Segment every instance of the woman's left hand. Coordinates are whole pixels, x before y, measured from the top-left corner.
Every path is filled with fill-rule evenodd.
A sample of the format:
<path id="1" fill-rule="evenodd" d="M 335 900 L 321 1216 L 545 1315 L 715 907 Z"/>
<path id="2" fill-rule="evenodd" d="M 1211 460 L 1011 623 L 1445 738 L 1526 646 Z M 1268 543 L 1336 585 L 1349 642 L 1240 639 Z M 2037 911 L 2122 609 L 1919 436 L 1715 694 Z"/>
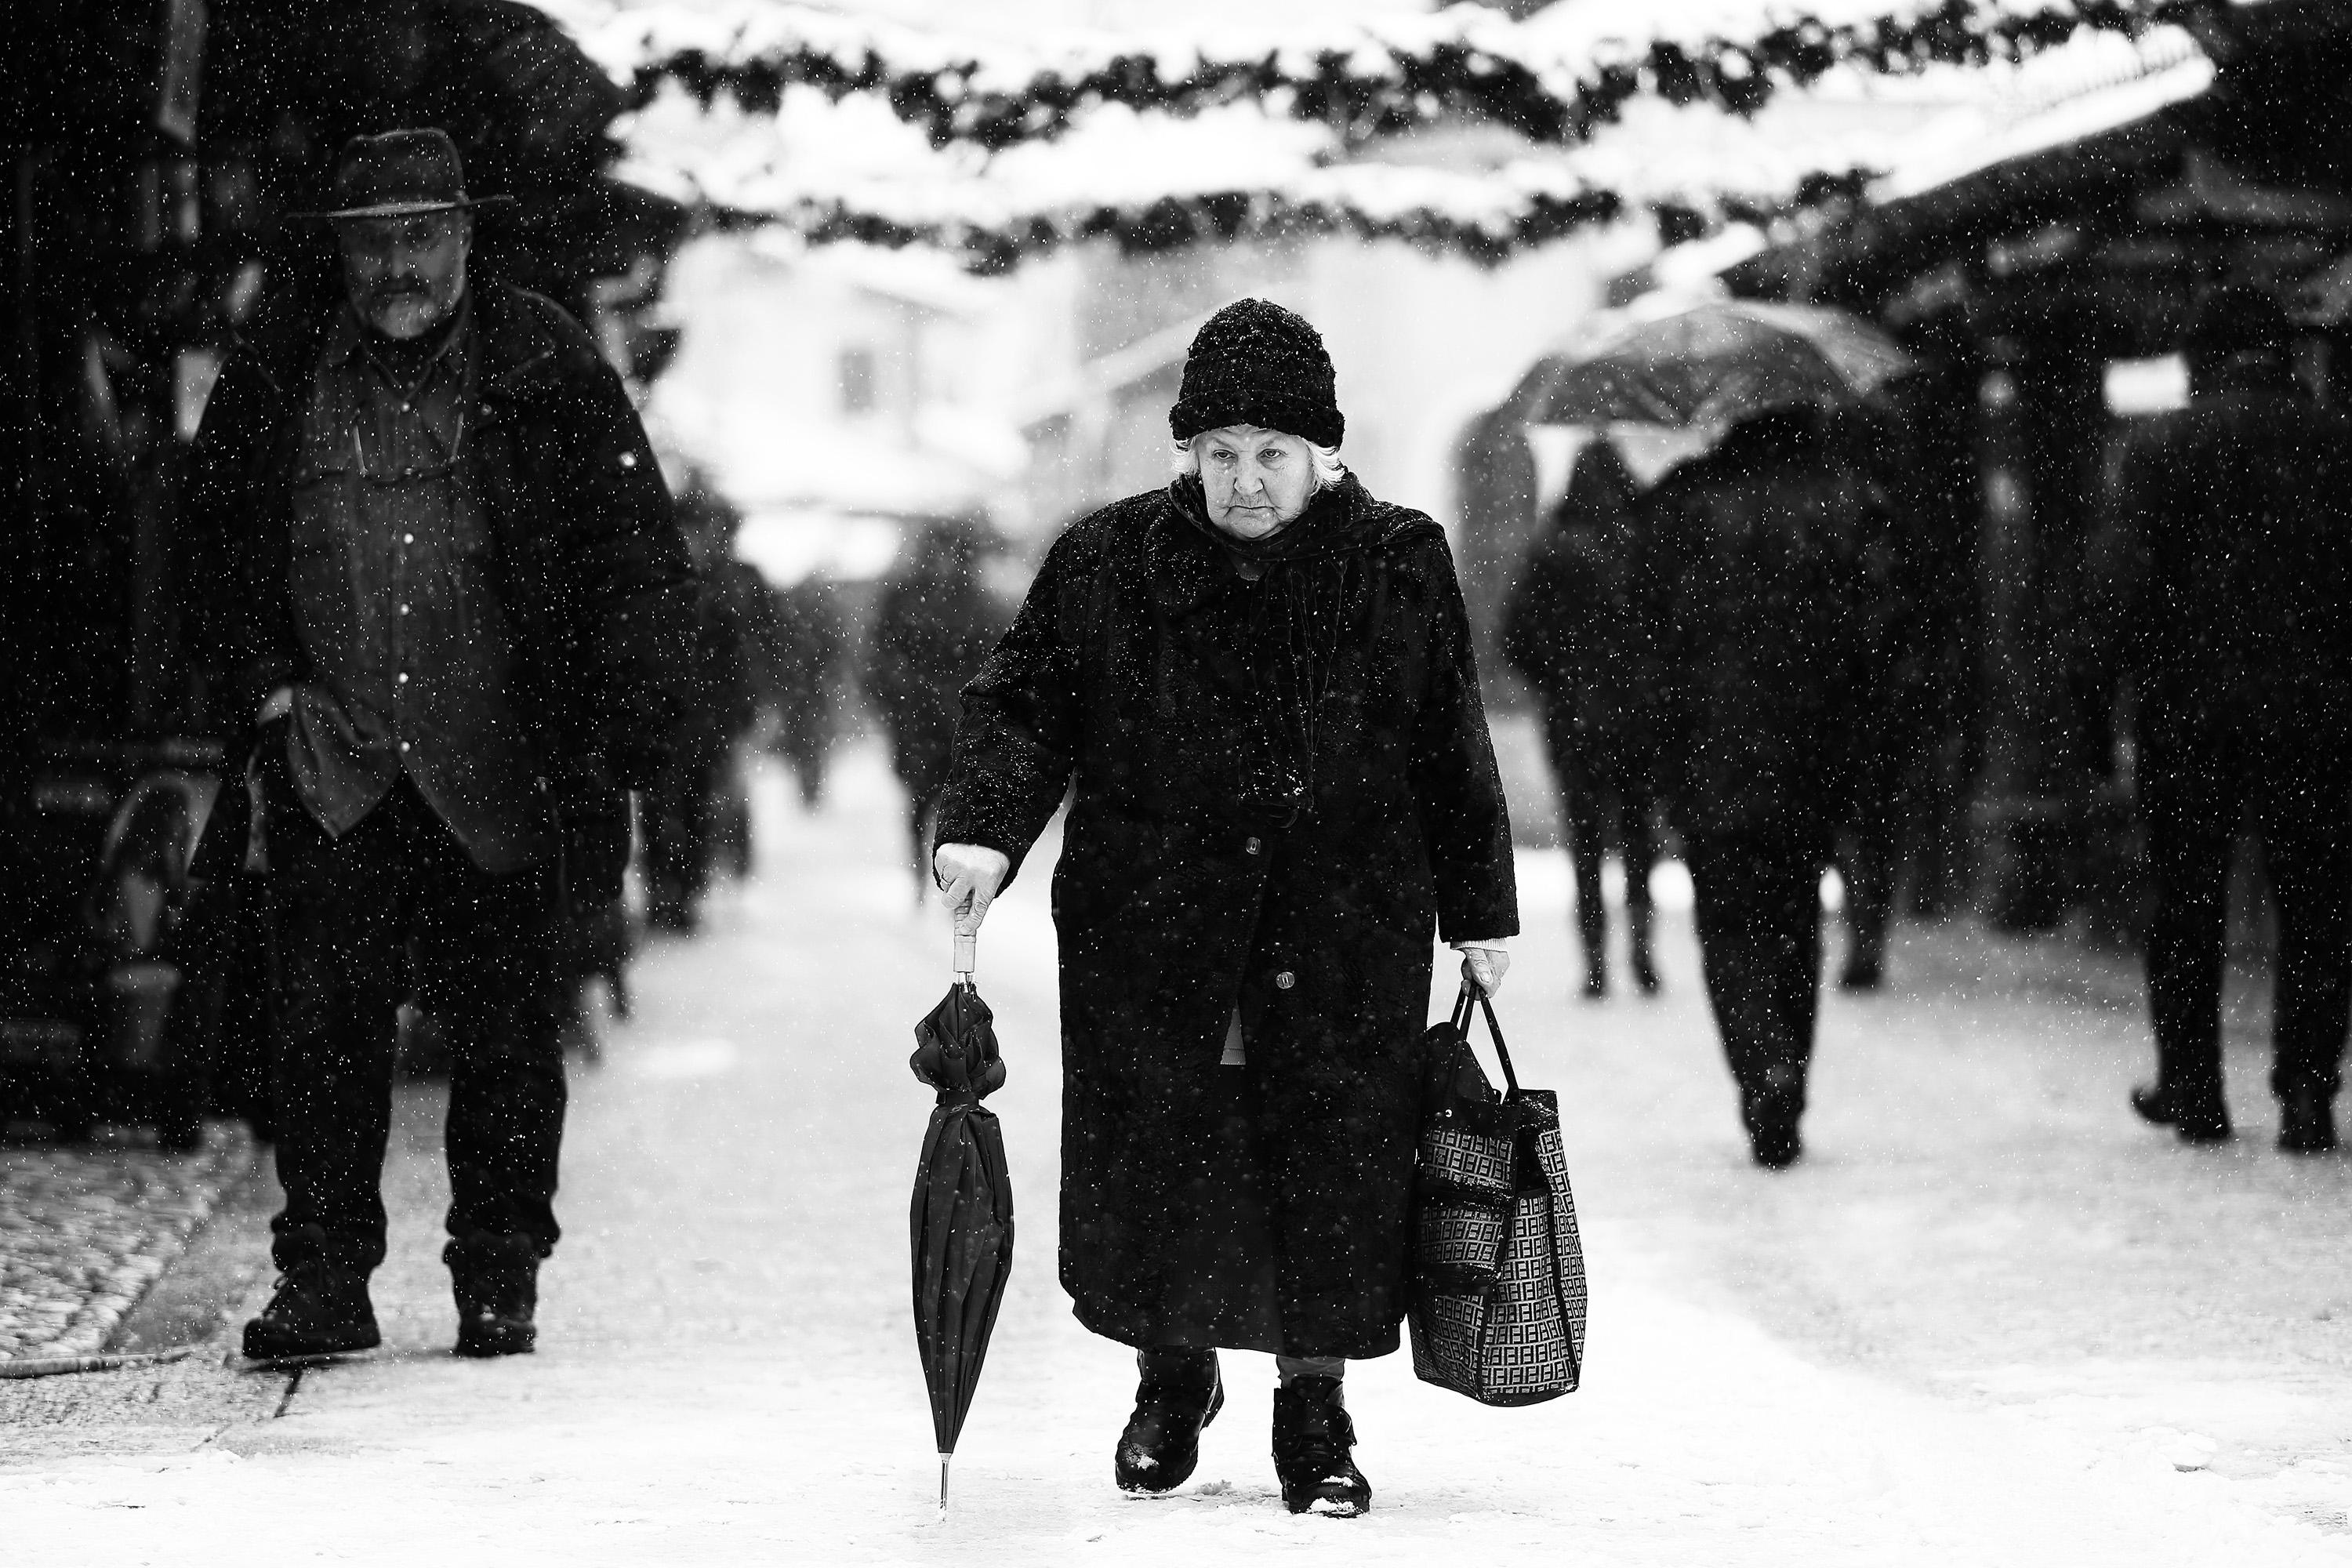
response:
<path id="1" fill-rule="evenodd" d="M 1510 963 L 1508 952 L 1504 948 L 1460 943 L 1456 949 L 1464 954 L 1463 981 L 1490 999 L 1498 994 Z"/>

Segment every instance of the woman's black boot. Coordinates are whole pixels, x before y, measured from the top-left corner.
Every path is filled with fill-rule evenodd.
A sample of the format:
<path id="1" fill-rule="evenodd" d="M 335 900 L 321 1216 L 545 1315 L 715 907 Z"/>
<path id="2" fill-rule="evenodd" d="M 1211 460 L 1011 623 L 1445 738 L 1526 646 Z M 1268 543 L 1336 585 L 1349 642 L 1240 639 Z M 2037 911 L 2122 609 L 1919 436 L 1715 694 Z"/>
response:
<path id="1" fill-rule="evenodd" d="M 1294 1513 L 1311 1512 L 1337 1517 L 1355 1517 L 1370 1510 L 1370 1484 L 1351 1458 L 1356 1435 L 1341 1400 L 1342 1379 L 1312 1374 L 1299 1376 L 1276 1390 L 1274 1405 L 1273 1452 L 1286 1505 Z"/>
<path id="2" fill-rule="evenodd" d="M 1161 1494 L 1181 1485 L 1197 1466 L 1200 1435 L 1223 1406 L 1223 1395 L 1215 1351 L 1164 1347 L 1139 1352 L 1139 1381 L 1135 1409 L 1120 1438 L 1115 1455 L 1115 1474 L 1121 1490 Z"/>

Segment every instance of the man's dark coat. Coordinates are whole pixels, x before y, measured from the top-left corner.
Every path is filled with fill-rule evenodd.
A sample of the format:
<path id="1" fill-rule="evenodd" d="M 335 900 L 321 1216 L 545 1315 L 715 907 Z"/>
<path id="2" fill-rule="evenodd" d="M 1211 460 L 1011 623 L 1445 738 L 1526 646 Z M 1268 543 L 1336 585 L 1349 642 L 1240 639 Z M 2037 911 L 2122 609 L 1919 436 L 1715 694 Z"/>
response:
<path id="1" fill-rule="evenodd" d="M 1660 782 L 1682 831 L 1714 837 L 1824 843 L 1847 813 L 1856 731 L 1870 722 L 1890 655 L 1874 639 L 1870 608 L 1883 595 L 1870 545 L 1881 526 L 1873 489 L 1793 422 L 1769 416 L 1736 428 L 1716 450 L 1676 469 L 1644 498 L 1639 589 L 1659 671 L 1655 716 Z"/>
<path id="2" fill-rule="evenodd" d="M 2352 421 L 2289 394 L 2250 388 L 2200 397 L 2192 407 L 2156 422 L 2129 445 L 2120 465 L 2114 504 L 2091 546 L 2085 573 L 2092 636 L 2104 674 L 2137 678 L 2143 705 L 2227 715 L 2251 742 L 2298 752 L 2339 745 L 2352 721 Z"/>
<path id="3" fill-rule="evenodd" d="M 626 788 L 648 785 L 678 712 L 677 681 L 694 638 L 693 578 L 656 461 L 620 380 L 583 328 L 549 300 L 495 281 L 474 289 L 478 413 L 462 459 L 485 504 L 496 551 L 494 583 L 517 631 L 516 705 L 528 723 L 563 822 L 567 893 L 583 904 L 616 895 L 628 842 Z M 191 647 L 227 727 L 248 724 L 268 691 L 309 675 L 291 602 L 292 479 L 326 311 L 307 320 L 268 317 L 229 360 L 207 405 L 194 451 L 180 541 Z"/>
<path id="4" fill-rule="evenodd" d="M 1014 625 L 966 690 L 939 838 L 994 847 L 1018 863 L 1076 781 L 1053 899 L 1060 941 L 1065 1086 L 1061 1273 L 1083 1322 L 1114 1338 L 1146 1342 L 1169 1296 L 1170 1238 L 1220 1194 L 1171 1178 L 1210 1138 L 1219 1072 L 1248 1072 L 1286 1352 L 1376 1356 L 1393 1349 L 1407 1302 L 1408 1196 L 1420 1096 L 1417 1049 L 1429 1002 L 1433 941 L 1507 936 L 1517 929 L 1509 830 L 1453 563 L 1442 531 L 1425 516 L 1375 500 L 1352 478 L 1317 497 L 1255 584 L 1238 573 L 1200 514 L 1197 479 L 1126 500 L 1077 522 L 1054 544 Z M 1235 1004 L 1245 1020 L 1247 1068 L 1217 1065 Z"/>

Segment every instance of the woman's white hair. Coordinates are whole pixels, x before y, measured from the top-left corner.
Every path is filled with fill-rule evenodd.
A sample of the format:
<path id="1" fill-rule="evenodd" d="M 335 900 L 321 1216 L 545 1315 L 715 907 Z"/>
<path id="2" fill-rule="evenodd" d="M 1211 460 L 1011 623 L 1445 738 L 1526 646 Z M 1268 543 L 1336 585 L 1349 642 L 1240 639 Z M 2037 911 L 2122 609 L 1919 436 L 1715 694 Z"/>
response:
<path id="1" fill-rule="evenodd" d="M 1301 438 L 1311 455 L 1311 467 L 1315 488 L 1319 489 L 1338 483 L 1348 472 L 1339 447 L 1318 445 Z M 1191 439 L 1173 443 L 1171 450 L 1175 470 L 1181 475 L 1199 472 L 1198 443 L 1214 435 L 1215 431 L 1203 431 Z"/>

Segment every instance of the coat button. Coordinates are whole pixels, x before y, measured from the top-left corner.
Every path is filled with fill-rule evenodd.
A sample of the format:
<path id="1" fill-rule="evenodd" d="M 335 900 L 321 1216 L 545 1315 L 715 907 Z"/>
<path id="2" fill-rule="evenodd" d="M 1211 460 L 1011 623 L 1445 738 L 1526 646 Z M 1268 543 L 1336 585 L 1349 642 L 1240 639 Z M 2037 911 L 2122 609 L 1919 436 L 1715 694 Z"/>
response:
<path id="1" fill-rule="evenodd" d="M 1275 984 L 1278 989 L 1286 991 L 1294 987 L 1296 981 L 1295 973 L 1288 971 L 1283 971 L 1275 975 Z"/>
<path id="2" fill-rule="evenodd" d="M 1261 840 L 1257 837 L 1252 837 L 1246 840 L 1244 847 L 1245 853 L 1251 856 L 1255 856 L 1260 853 L 1262 846 Z"/>

